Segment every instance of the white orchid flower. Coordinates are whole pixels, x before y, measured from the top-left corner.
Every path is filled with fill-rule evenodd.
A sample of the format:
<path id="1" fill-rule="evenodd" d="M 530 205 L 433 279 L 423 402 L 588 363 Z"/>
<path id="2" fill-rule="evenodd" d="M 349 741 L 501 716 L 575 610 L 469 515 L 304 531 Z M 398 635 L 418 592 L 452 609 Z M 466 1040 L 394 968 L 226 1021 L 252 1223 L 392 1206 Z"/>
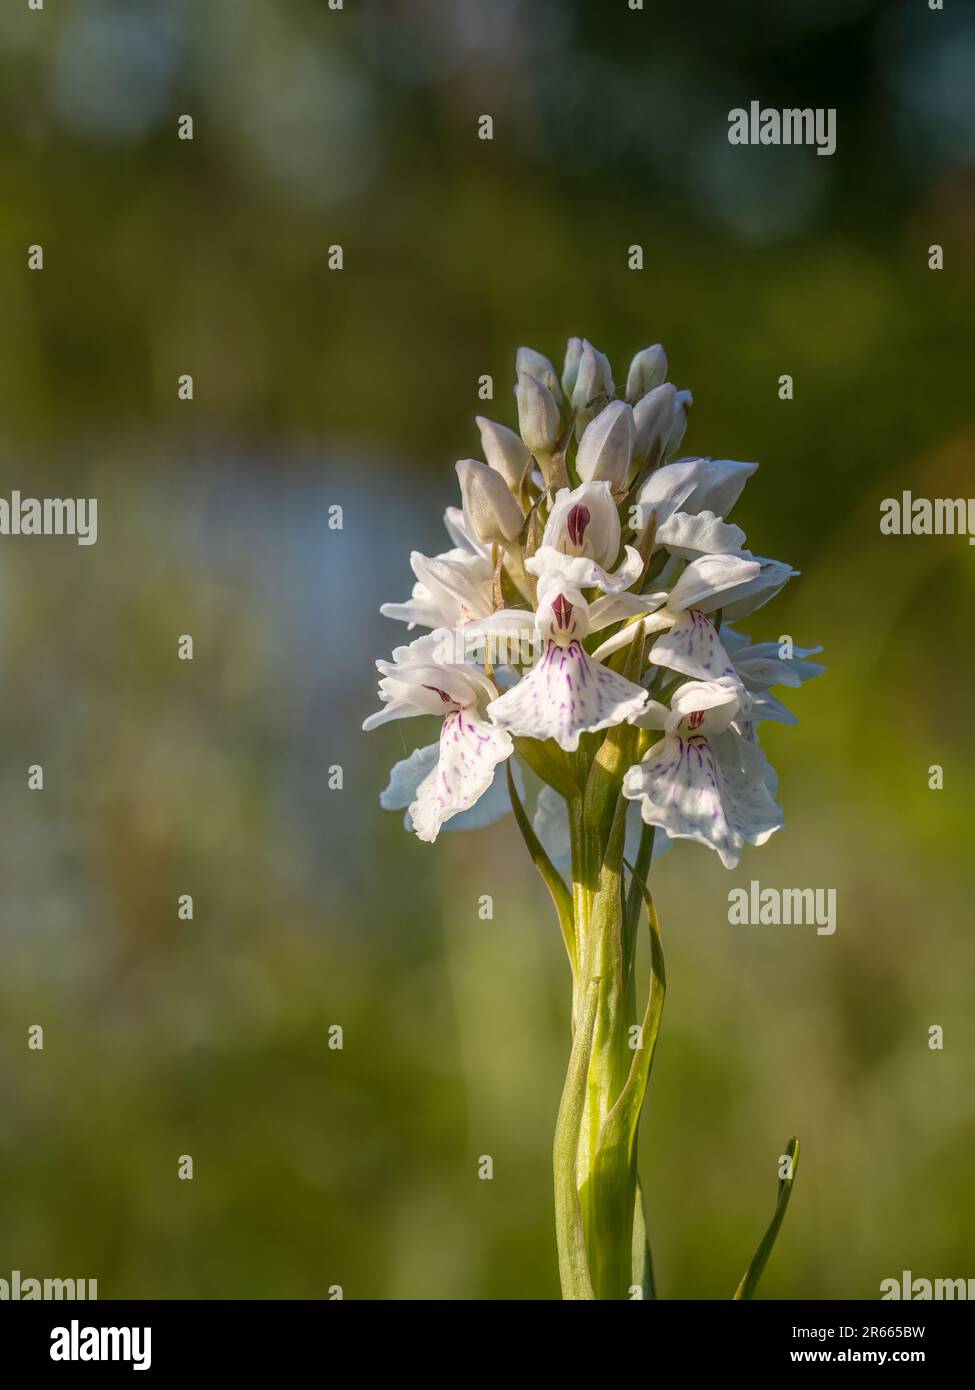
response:
<path id="1" fill-rule="evenodd" d="M 759 692 L 776 685 L 798 688 L 807 681 L 825 673 L 826 666 L 806 659 L 823 651 L 822 645 L 807 648 L 793 647 L 791 657 L 782 656 L 780 642 L 754 643 L 746 636 L 737 632 L 728 624 L 722 624 L 721 642 L 730 656 L 739 678 L 749 691 Z"/>
<path id="2" fill-rule="evenodd" d="M 614 621 L 629 609 L 627 595 L 607 595 L 589 605 L 578 584 L 593 585 L 599 566 L 583 557 L 566 557 L 554 551 L 555 567 L 542 572 L 538 585 L 538 607 L 535 613 L 519 610 L 501 610 L 489 620 L 471 625 L 471 633 L 532 632 L 542 653 L 534 666 L 512 687 L 487 707 L 493 723 L 517 736 L 543 740 L 551 738 L 567 751 L 576 751 L 581 733 L 594 732 L 632 719 L 647 702 L 647 691 L 591 657 L 582 643 L 590 631 Z M 572 567 L 584 577 L 571 582 Z"/>
<path id="3" fill-rule="evenodd" d="M 409 600 L 403 603 L 384 603 L 379 610 L 384 616 L 407 623 L 409 627 L 454 628 L 492 612 L 494 607 L 494 568 L 490 545 L 481 542 L 472 535 L 462 511 L 455 507 L 448 507 L 444 515 L 444 523 L 455 547 L 432 558 L 417 551 L 411 552 L 410 563 L 417 580 Z"/>
<path id="4" fill-rule="evenodd" d="M 721 643 L 731 660 L 736 675 L 751 695 L 748 719 L 741 721 L 742 733 L 755 738 L 755 728 L 762 720 L 793 726 L 797 724 L 796 716 L 776 697 L 772 695 L 769 687 L 777 684 L 796 689 L 807 681 L 825 673 L 826 666 L 806 659 L 822 651 L 822 647 L 794 648 L 792 657 L 781 656 L 779 642 L 755 643 L 726 624 L 722 626 Z"/>
<path id="5" fill-rule="evenodd" d="M 380 795 L 380 805 L 387 810 L 403 810 L 405 828 L 411 832 L 415 827 L 409 808 L 416 799 L 419 788 L 438 763 L 440 756 L 440 741 L 416 749 L 407 758 L 396 763 L 391 770 L 388 784 Z M 441 827 L 443 831 L 463 831 L 481 829 L 498 821 L 511 812 L 511 804 L 506 775 L 506 765 L 503 760 L 495 768 L 490 785 L 469 809 L 458 812 L 445 821 Z M 523 779 L 516 760 L 510 762 L 518 795 L 524 795 Z"/>
<path id="6" fill-rule="evenodd" d="M 559 572 L 567 583 L 580 587 L 599 587 L 605 593 L 619 593 L 632 587 L 642 577 L 644 562 L 636 548 L 627 545 L 618 571 L 609 572 L 619 553 L 621 530 L 617 508 L 613 500 L 611 484 L 604 479 L 585 483 L 573 490 L 562 489 L 558 492 L 543 533 L 541 544 L 535 554 L 525 561 L 525 569 L 538 576 Z"/>
<path id="7" fill-rule="evenodd" d="M 732 508 L 749 476 L 756 470 L 756 464 L 703 458 L 682 460 L 657 468 L 641 487 L 636 500 L 637 532 L 644 534 L 652 514 L 656 520 L 654 548 L 666 547 L 672 554 L 693 559 L 702 554 L 740 552 L 745 538 L 741 528 L 727 523 L 724 518 Z"/>
<path id="8" fill-rule="evenodd" d="M 705 614 L 696 609 L 686 609 L 679 614 L 672 626 L 658 637 L 650 650 L 649 659 L 655 665 L 667 668 L 699 681 L 739 680 L 731 655 L 726 650 L 715 627 Z"/>
<path id="9" fill-rule="evenodd" d="M 365 719 L 363 729 L 370 730 L 392 720 L 427 714 L 443 718 L 436 760 L 427 768 L 424 760 L 413 755 L 394 767 L 387 792 L 390 801 L 398 800 L 409 779 L 418 778 L 408 812 L 418 838 L 433 842 L 445 820 L 472 808 L 493 784 L 496 766 L 511 755 L 514 747 L 510 735 L 485 718 L 485 709 L 498 693 L 494 684 L 478 667 L 444 658 L 452 650 L 451 634 L 442 630 L 419 637 L 413 643 L 394 649 L 392 662 L 378 661 L 376 665 L 382 676 L 378 687 L 384 708 Z"/>
<path id="10" fill-rule="evenodd" d="M 639 552 L 630 546 L 625 547 L 624 558 L 616 572 L 610 572 L 593 559 L 583 555 L 566 555 L 562 551 L 543 545 L 534 555 L 525 561 L 525 570 L 540 577 L 558 575 L 565 583 L 578 587 L 597 587 L 607 594 L 620 594 L 638 581 L 643 571 L 644 564 Z"/>
<path id="11" fill-rule="evenodd" d="M 565 488 L 558 490 L 545 526 L 540 549 L 558 550 L 567 555 L 588 556 L 606 569 L 615 562 L 620 550 L 621 530 L 618 509 L 613 499 L 611 484 L 607 481 L 585 482 L 571 491 Z"/>
<path id="12" fill-rule="evenodd" d="M 747 706 L 743 700 L 743 719 L 752 727 L 764 719 L 792 725 L 796 719 L 769 691 L 770 685 L 786 685 L 794 688 L 824 672 L 826 667 L 804 659 L 823 648 L 796 649 L 793 660 L 780 656 L 778 643 L 752 644 L 749 640 L 726 625 L 719 634 L 708 618 L 698 610 L 686 610 L 668 631 L 657 638 L 650 652 L 650 662 L 701 681 L 737 680 L 748 693 Z"/>
<path id="13" fill-rule="evenodd" d="M 628 768 L 623 781 L 623 796 L 640 804 L 643 821 L 662 828 L 670 837 L 693 839 L 714 849 L 727 869 L 735 867 L 746 843 L 764 844 L 784 821 L 775 799 L 776 778 L 761 748 L 738 730 L 733 723 L 749 699 L 738 680 L 689 681 L 674 693 L 669 710 L 654 700 L 635 722 L 647 727 L 662 728 L 665 736 L 651 747 L 641 762 Z"/>
<path id="14" fill-rule="evenodd" d="M 791 578 L 800 573 L 785 562 L 758 556 L 750 556 L 759 566 L 759 574 L 753 578 L 727 590 L 720 606 L 727 621 L 736 621 L 753 613 L 777 595 Z"/>
<path id="15" fill-rule="evenodd" d="M 636 502 L 648 513 L 651 509 L 656 511 L 659 523 L 662 515 L 669 515 L 678 509 L 693 515 L 707 510 L 724 517 L 728 515 L 739 498 L 747 480 L 758 469 L 755 463 L 709 458 L 690 458 L 663 465 L 652 473 L 640 489 Z"/>
<path id="16" fill-rule="evenodd" d="M 727 522 L 709 509 L 696 514 L 676 512 L 657 528 L 654 539 L 653 552 L 665 548 L 672 556 L 690 560 L 709 554 L 748 554 L 744 551 L 745 533 L 741 527 Z"/>
<path id="17" fill-rule="evenodd" d="M 662 590 L 641 597 L 649 616 L 626 626 L 600 646 L 593 655 L 600 659 L 634 640 L 640 630 L 648 634 L 662 631 L 675 625 L 689 609 L 707 612 L 722 608 L 728 594 L 734 593 L 742 603 L 750 585 L 760 585 L 762 578 L 761 564 L 744 556 L 719 554 L 702 556 L 688 564 L 670 590 Z"/>
<path id="18" fill-rule="evenodd" d="M 789 579 L 799 573 L 784 562 L 753 555 L 745 551 L 731 554 L 718 553 L 701 556 L 687 565 L 666 597 L 665 604 L 646 621 L 645 630 L 651 632 L 670 626 L 681 611 L 695 607 L 704 613 L 720 609 L 725 619 L 734 620 L 750 615 L 778 594 Z"/>
<path id="19" fill-rule="evenodd" d="M 408 623 L 410 627 L 453 628 L 489 614 L 493 609 L 493 567 L 486 557 L 458 548 L 434 557 L 427 557 L 418 552 L 411 552 L 410 563 L 417 580 L 410 599 L 403 603 L 385 603 L 379 611 L 385 616 Z"/>

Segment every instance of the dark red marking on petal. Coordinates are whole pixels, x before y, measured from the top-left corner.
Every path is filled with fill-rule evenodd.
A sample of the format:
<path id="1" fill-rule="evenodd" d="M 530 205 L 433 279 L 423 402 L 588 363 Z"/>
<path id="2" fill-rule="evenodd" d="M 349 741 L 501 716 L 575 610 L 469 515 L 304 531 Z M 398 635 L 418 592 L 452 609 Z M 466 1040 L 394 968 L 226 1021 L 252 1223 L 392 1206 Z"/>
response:
<path id="1" fill-rule="evenodd" d="M 560 595 L 553 601 L 552 610 L 560 630 L 567 631 L 570 625 L 573 606 L 564 595 Z"/>
<path id="2" fill-rule="evenodd" d="M 575 505 L 570 509 L 567 519 L 567 529 L 572 545 L 579 546 L 583 544 L 585 533 L 591 518 L 590 510 L 582 505 Z"/>

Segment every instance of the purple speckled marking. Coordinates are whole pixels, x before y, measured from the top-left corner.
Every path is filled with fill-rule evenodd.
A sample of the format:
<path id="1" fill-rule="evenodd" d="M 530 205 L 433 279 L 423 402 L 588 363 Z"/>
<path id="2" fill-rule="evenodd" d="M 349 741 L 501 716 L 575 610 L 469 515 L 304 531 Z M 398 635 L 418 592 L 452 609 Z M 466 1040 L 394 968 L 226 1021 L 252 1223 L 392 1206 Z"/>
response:
<path id="1" fill-rule="evenodd" d="M 569 751 L 577 749 L 580 733 L 601 729 L 624 720 L 645 702 L 645 691 L 621 676 L 591 659 L 579 641 L 573 640 L 563 647 L 550 640 L 539 662 L 518 684 L 491 705 L 490 712 L 495 722 L 517 734 L 537 738 L 554 738 Z"/>
<path id="2" fill-rule="evenodd" d="M 700 679 L 736 678 L 736 672 L 720 642 L 717 631 L 708 618 L 698 610 L 692 609 L 681 614 L 673 628 L 657 641 L 654 658 L 658 663 Z"/>
<path id="3" fill-rule="evenodd" d="M 756 843 L 781 825 L 782 818 L 761 765 L 746 766 L 753 758 L 751 747 L 733 731 L 716 735 L 717 746 L 705 735 L 667 736 L 656 745 L 631 782 L 627 794 L 643 802 L 644 819 L 665 829 L 672 837 L 696 839 L 715 848 L 727 866 L 735 864 L 746 841 Z"/>
<path id="4" fill-rule="evenodd" d="M 510 753 L 510 743 L 506 736 L 476 717 L 468 709 L 458 708 L 447 713 L 442 726 L 437 764 L 417 789 L 417 797 L 410 810 L 415 824 L 421 822 L 430 839 L 435 835 L 443 821 L 473 805 L 493 780 L 495 765 Z"/>

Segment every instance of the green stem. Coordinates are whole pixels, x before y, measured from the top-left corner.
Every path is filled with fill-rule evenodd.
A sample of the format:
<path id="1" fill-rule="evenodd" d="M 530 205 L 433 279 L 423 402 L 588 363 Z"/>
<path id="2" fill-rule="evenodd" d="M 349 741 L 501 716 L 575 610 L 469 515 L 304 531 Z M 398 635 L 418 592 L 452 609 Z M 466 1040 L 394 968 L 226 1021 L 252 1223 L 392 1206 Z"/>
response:
<path id="1" fill-rule="evenodd" d="M 570 1070 L 572 1095 L 581 1097 L 577 1128 L 573 1101 L 571 1126 L 560 1111 L 560 1134 L 556 1147 L 556 1186 L 563 1287 L 580 1288 L 577 1235 L 580 1228 L 592 1298 L 627 1299 L 637 1284 L 646 1297 L 653 1297 L 653 1280 L 636 1165 L 637 1128 L 658 1026 L 662 992 L 655 948 L 651 996 L 641 1032 L 638 1028 L 634 973 L 636 931 L 646 886 L 624 893 L 623 856 L 628 804 L 621 794 L 622 775 L 633 755 L 633 731 L 611 731 L 594 755 L 580 750 L 574 771 L 580 791 L 567 798 L 572 862 L 572 904 L 575 959 L 573 1006 L 574 1040 Z M 640 884 L 652 856 L 652 831 L 646 831 L 638 858 Z M 576 1215 L 567 1198 L 570 1173 L 578 1207 L 579 1228 L 569 1225 Z M 577 1264 L 570 1268 L 563 1249 L 574 1250 Z M 657 928 L 647 894 L 653 940 Z M 580 1082 L 578 1069 L 584 1056 L 586 1066 Z"/>
<path id="2" fill-rule="evenodd" d="M 600 864 L 591 925 L 591 968 L 599 973 L 602 983 L 589 1071 L 588 1158 L 591 1224 L 588 1236 L 594 1264 L 594 1284 L 599 1298 L 626 1298 L 632 1275 L 632 1226 L 635 1202 L 636 1170 L 634 1156 L 611 1139 L 607 1143 L 606 1122 L 626 1081 L 631 1059 L 623 975 L 622 942 L 621 878 L 627 804 L 620 796 L 612 820 L 608 841 Z"/>
<path id="3" fill-rule="evenodd" d="M 593 896 L 591 875 L 589 869 L 590 851 L 583 819 L 582 795 L 577 794 L 567 800 L 570 836 L 572 884 L 572 906 L 574 923 L 575 973 L 573 1007 L 573 1029 L 577 1026 L 584 984 L 592 972 L 588 969 Z"/>
<path id="4" fill-rule="evenodd" d="M 591 1217 L 587 1233 L 596 1298 L 617 1299 L 628 1297 L 635 1282 L 653 1296 L 652 1268 L 648 1276 L 649 1247 L 639 1276 L 633 1275 L 634 1223 L 642 1225 L 642 1205 L 638 1216 L 637 1140 L 640 1115 L 649 1080 L 661 1020 L 665 986 L 664 966 L 657 919 L 647 886 L 638 878 L 646 903 L 651 936 L 651 985 L 640 1031 L 631 1039 L 629 1025 L 618 1008 L 614 1021 L 613 1046 L 601 1052 L 600 1026 L 606 981 L 604 976 L 590 1065 L 590 1120 L 596 1103 L 599 1107 L 599 1123 L 587 1131 L 596 1138 L 590 1151 L 586 1209 Z M 616 821 L 604 865 L 604 876 L 608 876 L 616 863 L 615 852 L 622 856 L 622 821 Z M 615 901 L 619 924 L 621 896 L 618 883 L 615 894 L 599 894 L 606 906 Z M 610 936 L 600 918 L 599 901 L 593 923 L 593 936 Z M 604 970 L 619 969 L 618 955 L 603 959 Z"/>
<path id="5" fill-rule="evenodd" d="M 563 1298 L 567 1300 L 591 1300 L 595 1297 L 589 1270 L 584 1224 L 576 1175 L 576 1159 L 579 1150 L 586 1091 L 586 1085 L 601 982 L 597 979 L 588 982 L 583 1013 L 576 1030 L 559 1110 L 553 1148 L 557 1245 Z"/>
<path id="6" fill-rule="evenodd" d="M 634 1217 L 636 1172 L 632 1154 L 604 1144 L 604 1124 L 626 1082 L 632 1060 L 623 988 L 621 878 L 627 804 L 619 797 L 604 836 L 587 819 L 578 803 L 570 804 L 570 831 L 573 859 L 573 897 L 577 920 L 579 975 L 576 1012 L 578 1029 L 579 1001 L 587 1002 L 593 980 L 600 985 L 586 1080 L 585 1098 L 576 1163 L 576 1175 L 594 1290 L 597 1298 L 626 1298 L 632 1279 L 632 1226 Z"/>

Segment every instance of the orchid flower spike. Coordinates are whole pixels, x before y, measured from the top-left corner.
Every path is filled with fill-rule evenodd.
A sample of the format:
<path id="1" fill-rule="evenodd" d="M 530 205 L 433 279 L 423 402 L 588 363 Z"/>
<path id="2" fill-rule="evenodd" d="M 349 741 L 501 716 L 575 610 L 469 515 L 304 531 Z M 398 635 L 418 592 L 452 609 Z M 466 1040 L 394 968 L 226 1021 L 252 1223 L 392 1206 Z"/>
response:
<path id="1" fill-rule="evenodd" d="M 583 644 L 588 634 L 630 613 L 627 595 L 609 594 L 589 603 L 581 590 L 612 579 L 595 562 L 583 557 L 566 557 L 552 550 L 547 568 L 541 568 L 538 583 L 538 606 L 534 614 L 521 610 L 501 610 L 485 621 L 472 624 L 467 633 L 486 635 L 530 635 L 540 656 L 535 665 L 516 684 L 488 706 L 488 715 L 495 724 L 518 737 L 555 740 L 566 752 L 578 749 L 580 736 L 631 720 L 647 702 L 647 691 L 590 656 Z"/>
<path id="2" fill-rule="evenodd" d="M 517 427 L 477 417 L 484 458 L 458 462 L 459 502 L 443 515 L 451 547 L 433 556 L 411 553 L 414 586 L 408 600 L 381 608 L 388 617 L 429 630 L 378 663 L 381 707 L 363 728 L 424 716 L 436 720 L 440 735 L 395 763 L 379 800 L 425 842 L 444 829 L 484 827 L 512 808 L 518 830 L 553 900 L 572 976 L 572 1049 L 553 1147 L 559 1268 L 566 1299 L 615 1299 L 654 1295 L 637 1170 L 636 1137 L 659 1026 L 664 984 L 661 936 L 650 881 L 655 857 L 679 840 L 698 842 L 733 869 L 748 846 L 763 845 L 783 824 L 775 773 L 759 740 L 763 724 L 796 722 L 772 688 L 795 689 L 823 672 L 812 648 L 752 639 L 732 625 L 762 609 L 796 573 L 788 564 L 752 554 L 741 526 L 728 519 L 756 464 L 697 456 L 675 459 L 687 428 L 691 394 L 669 382 L 667 354 L 659 343 L 636 352 L 618 394 L 611 363 L 589 340 L 573 336 L 559 377 L 549 355 L 522 346 L 515 355 Z M 635 1000 L 640 912 L 651 924 L 651 987 L 645 1009 Z M 739 1289 L 753 1289 L 775 1231 L 771 1226 Z M 780 1180 L 779 1222 L 792 1178 Z M 685 851 L 677 850 L 676 883 Z"/>
<path id="3" fill-rule="evenodd" d="M 684 438 L 690 394 L 669 383 L 667 354 L 659 343 L 633 356 L 619 399 L 610 362 L 590 341 L 576 336 L 567 344 L 561 377 L 548 355 L 526 346 L 516 352 L 517 427 L 477 417 L 485 463 L 469 458 L 457 464 L 461 506 L 450 506 L 443 517 L 452 547 L 431 557 L 414 551 L 409 559 L 416 580 L 408 601 L 382 605 L 384 615 L 430 631 L 380 664 L 382 709 L 366 726 L 424 713 L 441 717 L 441 738 L 397 764 L 381 800 L 402 810 L 421 839 L 433 839 L 443 824 L 484 824 L 503 810 L 506 764 L 517 740 L 545 742 L 591 757 L 597 744 L 581 740 L 621 725 L 659 729 L 664 736 L 626 772 L 626 795 L 642 806 L 645 822 L 676 838 L 705 838 L 731 863 L 745 842 L 759 843 L 780 823 L 772 797 L 774 777 L 756 743 L 762 721 L 795 722 L 770 687 L 795 687 L 824 669 L 809 659 L 816 647 L 780 653 L 777 644 L 752 642 L 729 625 L 761 609 L 796 572 L 789 565 L 751 554 L 742 528 L 728 518 L 756 464 L 697 456 L 667 462 Z M 646 647 L 641 684 L 622 676 L 607 660 L 639 639 Z M 706 812 L 694 777 L 710 789 Z M 575 485 L 549 487 L 557 472 Z M 650 697 L 669 692 L 669 706 Z"/>

